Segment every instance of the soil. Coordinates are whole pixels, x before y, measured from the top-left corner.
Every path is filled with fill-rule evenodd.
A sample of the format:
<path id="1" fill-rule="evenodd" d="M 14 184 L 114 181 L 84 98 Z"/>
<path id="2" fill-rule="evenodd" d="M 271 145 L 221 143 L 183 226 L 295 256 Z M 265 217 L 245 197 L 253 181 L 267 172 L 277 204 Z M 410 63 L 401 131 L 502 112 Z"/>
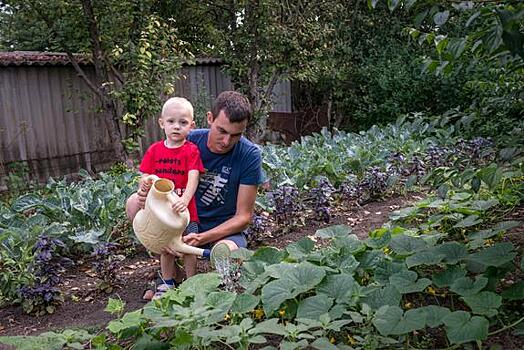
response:
<path id="1" fill-rule="evenodd" d="M 80 263 L 66 274 L 61 288 L 65 301 L 54 314 L 37 317 L 25 314 L 20 306 L 12 306 L 0 309 L 0 336 L 17 335 L 37 335 L 47 331 L 57 331 L 68 328 L 97 330 L 105 326 L 114 316 L 104 311 L 109 297 L 122 299 L 125 303 L 125 311 L 132 311 L 143 307 L 142 297 L 149 281 L 153 279 L 158 270 L 159 262 L 157 258 L 150 257 L 144 250 L 131 257 L 127 257 L 121 261 L 118 267 L 120 279 L 115 290 L 110 293 L 101 292 L 97 287 L 98 280 L 91 269 L 89 261 Z M 306 236 L 312 237 L 319 228 L 340 224 L 348 225 L 358 237 L 365 238 L 369 231 L 380 227 L 388 221 L 390 213 L 421 199 L 423 194 L 411 194 L 406 196 L 397 196 L 359 206 L 353 203 L 343 203 L 333 209 L 331 222 L 327 224 L 311 222 L 304 226 L 285 233 L 277 228 L 268 236 L 250 246 L 253 250 L 260 246 L 272 246 L 281 248 Z M 522 254 L 524 225 L 509 231 L 508 238 L 518 246 Z M 524 220 L 524 207 L 520 207 L 508 216 L 507 220 Z M 198 272 L 205 272 L 211 270 L 206 262 L 198 261 Z M 506 344 L 512 339 L 510 335 L 501 334 L 498 340 Z"/>

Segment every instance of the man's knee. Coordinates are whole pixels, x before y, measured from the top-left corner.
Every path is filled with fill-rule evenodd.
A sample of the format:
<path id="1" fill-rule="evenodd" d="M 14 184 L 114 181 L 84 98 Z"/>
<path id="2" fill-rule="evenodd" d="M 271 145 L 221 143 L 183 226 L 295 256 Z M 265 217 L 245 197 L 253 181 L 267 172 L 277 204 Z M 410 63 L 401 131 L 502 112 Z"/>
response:
<path id="1" fill-rule="evenodd" d="M 231 251 L 236 250 L 239 248 L 237 244 L 233 241 L 231 240 L 225 239 L 217 242 L 217 244 L 219 243 L 223 243 L 227 244 L 229 248 Z"/>
<path id="2" fill-rule="evenodd" d="M 126 214 L 128 218 L 128 219 L 132 221 L 140 209 L 139 204 L 138 195 L 134 192 L 128 199 L 126 203 Z"/>

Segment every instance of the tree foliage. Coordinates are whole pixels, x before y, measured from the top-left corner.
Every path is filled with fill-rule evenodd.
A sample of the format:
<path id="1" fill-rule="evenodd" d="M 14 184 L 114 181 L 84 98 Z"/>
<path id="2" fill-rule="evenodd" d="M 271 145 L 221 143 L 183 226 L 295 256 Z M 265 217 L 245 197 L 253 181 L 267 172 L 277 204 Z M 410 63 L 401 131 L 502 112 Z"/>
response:
<path id="1" fill-rule="evenodd" d="M 67 53 L 69 58 L 79 75 L 99 98 L 116 154 L 119 158 L 124 159 L 128 150 L 136 146 L 136 140 L 142 133 L 143 122 L 146 118 L 156 116 L 161 108 L 161 96 L 172 94 L 177 69 L 190 55 L 185 46 L 184 42 L 178 39 L 176 29 L 169 19 L 164 19 L 156 14 L 156 1 L 108 1 L 100 2 L 89 0 L 76 1 L 70 0 L 35 1 L 19 0 L 4 1 L 2 21 L 9 24 L 7 31 L 3 31 L 1 39 L 5 47 L 12 49 L 59 51 Z M 95 72 L 94 79 L 89 75 L 77 63 L 73 53 L 87 54 L 91 57 Z M 121 133 L 119 126 L 121 120 L 127 127 L 127 136 Z M 31 36 L 32 30 L 37 30 L 41 35 Z"/>

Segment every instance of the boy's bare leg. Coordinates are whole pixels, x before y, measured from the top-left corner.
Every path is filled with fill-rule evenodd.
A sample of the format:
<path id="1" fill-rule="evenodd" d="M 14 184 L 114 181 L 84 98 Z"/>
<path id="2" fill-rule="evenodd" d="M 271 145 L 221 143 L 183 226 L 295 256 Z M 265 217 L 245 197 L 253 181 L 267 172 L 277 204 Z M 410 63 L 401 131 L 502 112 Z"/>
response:
<path id="1" fill-rule="evenodd" d="M 184 266 L 187 278 L 194 276 L 196 274 L 197 266 L 197 259 L 196 255 L 189 254 L 185 254 L 183 260 L 184 258 Z"/>
<path id="2" fill-rule="evenodd" d="M 175 278 L 175 256 L 174 256 L 170 254 L 161 254 L 160 259 L 160 263 L 162 279 L 165 280 L 171 280 Z"/>

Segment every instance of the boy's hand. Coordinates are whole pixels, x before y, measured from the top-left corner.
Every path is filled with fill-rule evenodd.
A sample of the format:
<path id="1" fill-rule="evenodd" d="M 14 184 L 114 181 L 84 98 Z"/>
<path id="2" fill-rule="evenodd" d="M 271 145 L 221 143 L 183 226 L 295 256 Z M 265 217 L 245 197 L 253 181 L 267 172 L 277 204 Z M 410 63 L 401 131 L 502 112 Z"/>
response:
<path id="1" fill-rule="evenodd" d="M 175 250 L 173 246 L 169 245 L 171 246 L 167 246 L 163 248 L 162 247 L 161 254 L 167 254 L 172 255 L 176 257 L 183 257 L 183 254 Z"/>
<path id="2" fill-rule="evenodd" d="M 179 197 L 175 199 L 173 204 L 172 207 L 173 211 L 179 213 L 187 209 L 187 207 L 188 203 L 181 197 Z"/>

